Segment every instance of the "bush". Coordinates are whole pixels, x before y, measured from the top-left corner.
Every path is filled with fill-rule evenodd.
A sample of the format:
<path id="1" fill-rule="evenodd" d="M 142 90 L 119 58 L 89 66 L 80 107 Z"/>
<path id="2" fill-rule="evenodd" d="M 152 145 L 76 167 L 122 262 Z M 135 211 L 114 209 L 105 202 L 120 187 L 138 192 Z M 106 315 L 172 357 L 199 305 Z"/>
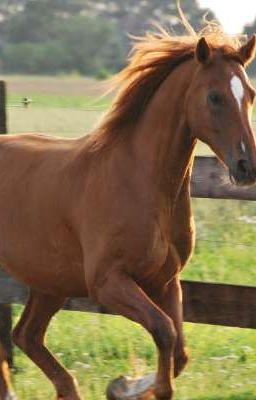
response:
<path id="1" fill-rule="evenodd" d="M 11 42 L 7 40 L 3 42 L 0 57 L 0 63 L 2 67 L 2 71 L 6 73 L 50 74 L 70 73 L 75 70 L 78 74 L 98 76 L 103 77 L 103 70 L 105 76 L 119 69 L 123 62 L 124 56 L 122 49 L 122 45 L 115 24 L 109 21 L 105 21 L 98 17 L 73 16 L 66 19 L 58 19 L 51 27 L 51 32 L 52 40 L 28 41 Z"/>

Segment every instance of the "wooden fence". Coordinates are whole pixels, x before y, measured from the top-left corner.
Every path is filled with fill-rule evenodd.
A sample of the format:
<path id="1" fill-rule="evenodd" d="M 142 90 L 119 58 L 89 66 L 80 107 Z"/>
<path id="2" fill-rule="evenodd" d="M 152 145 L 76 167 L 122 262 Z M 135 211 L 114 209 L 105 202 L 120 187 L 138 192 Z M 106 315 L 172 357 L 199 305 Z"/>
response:
<path id="1" fill-rule="evenodd" d="M 189 281 L 182 281 L 184 297 L 184 316 L 186 321 L 197 323 L 217 324 L 227 326 L 233 326 L 247 328 L 256 328 L 256 287 Z M 235 199 L 256 201 L 256 185 L 247 188 L 239 187 L 231 184 L 227 172 L 215 157 L 196 157 L 194 165 L 191 186 L 191 193 L 193 197 L 203 198 L 226 199 Z M 9 333 L 11 324 L 10 304 L 14 303 L 23 304 L 27 296 L 27 288 L 14 280 L 4 272 L 0 270 L 0 338 L 7 347 L 11 358 Z M 83 298 L 69 299 L 65 306 L 67 310 L 86 311 L 99 313 L 109 313 L 109 311 L 102 306 L 92 303 L 89 299 Z M 6 121 L 4 106 L 1 106 L 0 113 L 4 113 L 2 121 Z M 2 129 L 2 133 L 6 132 L 6 123 Z M 4 323 L 1 324 L 1 316 L 5 316 Z M 6 94 L 2 86 L 3 93 Z"/>

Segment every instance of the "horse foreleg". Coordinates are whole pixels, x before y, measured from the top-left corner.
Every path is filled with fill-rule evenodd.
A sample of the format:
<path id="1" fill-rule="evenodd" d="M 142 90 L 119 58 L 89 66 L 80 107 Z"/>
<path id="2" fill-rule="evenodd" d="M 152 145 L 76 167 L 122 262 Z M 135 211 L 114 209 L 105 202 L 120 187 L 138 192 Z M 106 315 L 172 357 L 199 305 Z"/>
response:
<path id="1" fill-rule="evenodd" d="M 17 399 L 12 388 L 10 377 L 9 367 L 8 365 L 6 352 L 0 342 L 0 400 L 13 400 Z"/>
<path id="2" fill-rule="evenodd" d="M 13 332 L 13 340 L 28 356 L 46 375 L 52 382 L 56 389 L 58 400 L 80 400 L 80 397 L 78 393 L 72 377 L 65 369 L 55 358 L 44 345 L 44 339 L 46 330 L 51 318 L 62 306 L 65 300 L 64 298 L 47 295 L 33 291 L 31 291 L 26 305 L 20 320 L 15 328 Z"/>
<path id="3" fill-rule="evenodd" d="M 168 400 L 172 398 L 173 394 L 173 354 L 176 337 L 176 333 L 171 319 L 151 301 L 141 288 L 137 285 L 133 279 L 126 275 L 120 272 L 113 272 L 104 283 L 97 291 L 97 299 L 101 304 L 122 315 L 140 324 L 152 335 L 158 350 L 159 355 L 158 362 L 158 368 L 156 376 L 154 392 L 157 400 Z M 110 393 L 109 398 L 114 398 Z M 123 397 L 128 399 L 129 397 Z"/>
<path id="4" fill-rule="evenodd" d="M 177 334 L 177 338 L 175 346 L 174 355 L 174 376 L 177 377 L 182 371 L 185 367 L 188 361 L 188 352 L 185 346 L 185 343 L 183 331 L 183 314 L 182 295 L 182 291 L 179 277 L 177 276 L 170 281 L 156 301 L 159 306 L 166 314 L 172 318 Z"/>

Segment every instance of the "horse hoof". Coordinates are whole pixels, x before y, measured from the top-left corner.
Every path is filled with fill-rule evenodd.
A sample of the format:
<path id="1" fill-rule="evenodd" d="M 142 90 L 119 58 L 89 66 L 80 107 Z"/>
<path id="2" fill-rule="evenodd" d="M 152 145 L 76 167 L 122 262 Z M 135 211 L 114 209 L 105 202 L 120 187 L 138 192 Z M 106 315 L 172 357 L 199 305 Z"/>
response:
<path id="1" fill-rule="evenodd" d="M 4 400 L 17 400 L 17 397 L 14 392 L 9 392 L 5 395 Z"/>
<path id="2" fill-rule="evenodd" d="M 165 388 L 161 387 L 160 389 L 156 388 L 154 393 L 157 400 L 171 400 L 173 397 L 173 393 L 174 395 L 172 388 L 170 387 Z"/>
<path id="3" fill-rule="evenodd" d="M 155 374 L 150 374 L 148 376 L 136 379 L 132 379 L 128 377 L 121 376 L 110 383 L 107 388 L 106 395 L 108 400 L 148 400 L 152 398 L 154 388 L 155 384 Z"/>
<path id="4" fill-rule="evenodd" d="M 72 394 L 72 395 L 63 396 L 59 396 L 58 395 L 57 400 L 81 400 L 81 397 L 76 394 Z"/>

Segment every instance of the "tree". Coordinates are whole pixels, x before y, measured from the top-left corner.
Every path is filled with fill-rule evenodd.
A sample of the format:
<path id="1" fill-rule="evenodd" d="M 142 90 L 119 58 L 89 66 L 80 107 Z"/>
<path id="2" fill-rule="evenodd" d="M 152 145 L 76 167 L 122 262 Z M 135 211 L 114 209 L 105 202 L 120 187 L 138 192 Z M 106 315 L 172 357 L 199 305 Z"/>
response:
<path id="1" fill-rule="evenodd" d="M 82 74 L 95 75 L 101 75 L 104 71 L 115 72 L 123 63 L 124 56 L 116 25 L 113 21 L 105 20 L 99 16 L 88 16 L 81 13 L 84 7 L 83 2 L 78 2 L 63 0 L 28 0 L 23 2 L 22 7 L 14 13 L 9 12 L 0 26 L 1 47 L 0 54 L 2 69 L 5 72 L 40 73 L 55 73 L 76 71 Z"/>
<path id="2" fill-rule="evenodd" d="M 70 14 L 76 14 L 85 8 L 83 0 L 25 0 L 1 0 L 0 9 L 0 13 L 5 17 L 7 17 L 29 9 L 35 3 L 42 3 L 46 7 L 47 7 L 52 11 L 62 12 Z"/>
<path id="3" fill-rule="evenodd" d="M 84 0 L 87 12 L 93 15 L 101 16 L 108 19 L 113 20 L 118 24 L 123 43 L 127 47 L 129 47 L 129 41 L 127 37 L 128 32 L 133 35 L 142 35 L 147 29 L 151 28 L 152 21 L 156 21 L 177 34 L 184 33 L 184 29 L 178 17 L 178 12 L 176 0 L 110 0 L 106 2 L 99 0 Z M 208 11 L 204 9 L 200 9 L 197 0 L 182 0 L 181 3 L 182 9 L 191 24 L 196 30 L 201 30 L 203 23 L 203 17 Z M 209 11 L 209 19 L 214 19 L 214 14 Z"/>
<path id="4" fill-rule="evenodd" d="M 113 72 L 119 69 L 124 63 L 125 57 L 132 43 L 127 34 L 141 35 L 149 28 L 152 20 L 156 20 L 168 28 L 180 33 L 182 29 L 177 14 L 176 0 L 33 0 L 1 0 L 0 11 L 4 19 L 0 24 L 0 58 L 2 69 L 6 72 L 48 73 L 69 72 L 75 70 L 83 74 L 92 74 L 97 75 L 106 70 Z M 205 10 L 200 9 L 196 0 L 182 0 L 182 7 L 192 26 L 199 29 Z"/>
<path id="5" fill-rule="evenodd" d="M 102 75 L 104 71 L 114 72 L 122 66 L 124 56 L 121 44 L 118 39 L 116 28 L 113 23 L 106 21 L 102 21 L 98 17 L 96 22 L 94 17 L 77 16 L 73 16 L 65 20 L 58 20 L 53 23 L 48 31 L 47 35 L 40 36 L 40 29 L 32 40 L 28 40 L 33 30 L 25 32 L 27 40 L 10 41 L 3 44 L 1 54 L 3 72 L 18 72 L 34 74 L 52 74 L 76 71 L 77 72 L 84 75 Z M 48 38 L 49 31 L 52 33 Z"/>

